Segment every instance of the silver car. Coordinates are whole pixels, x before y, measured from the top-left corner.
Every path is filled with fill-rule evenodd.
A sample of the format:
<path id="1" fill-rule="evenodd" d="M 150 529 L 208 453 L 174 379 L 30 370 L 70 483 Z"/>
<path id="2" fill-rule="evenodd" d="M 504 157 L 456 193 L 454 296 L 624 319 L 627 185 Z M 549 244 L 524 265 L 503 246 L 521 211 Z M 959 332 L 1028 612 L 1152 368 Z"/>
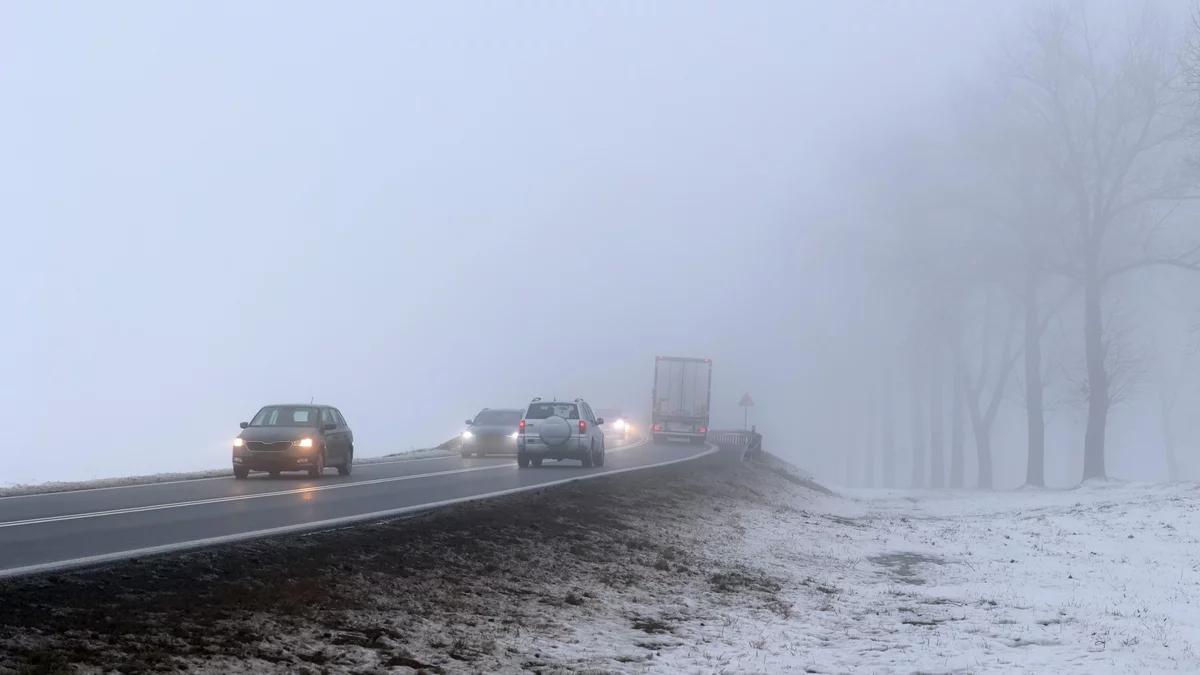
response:
<path id="1" fill-rule="evenodd" d="M 541 466 L 544 459 L 576 459 L 581 461 L 584 467 L 603 466 L 605 459 L 605 448 L 604 435 L 600 428 L 604 423 L 603 418 L 597 417 L 590 406 L 581 398 L 572 402 L 554 401 L 543 401 L 536 397 L 528 406 L 518 426 L 517 449 L 519 467 Z"/>

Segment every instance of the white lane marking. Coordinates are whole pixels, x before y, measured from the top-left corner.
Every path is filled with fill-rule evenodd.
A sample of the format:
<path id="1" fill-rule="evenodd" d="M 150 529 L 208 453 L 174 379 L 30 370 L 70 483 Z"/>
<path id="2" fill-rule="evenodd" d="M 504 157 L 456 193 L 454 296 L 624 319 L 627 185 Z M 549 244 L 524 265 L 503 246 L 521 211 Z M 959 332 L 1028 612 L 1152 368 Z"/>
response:
<path id="1" fill-rule="evenodd" d="M 611 475 L 666 466 L 693 460 L 718 452 L 720 448 L 710 443 L 706 451 L 698 454 L 652 464 L 593 473 L 552 481 L 487 493 L 337 518 L 163 545 L 14 568 L 0 569 L 0 578 L 13 577 L 95 565 L 127 559 L 190 550 L 271 536 L 326 529 L 380 519 L 472 501 L 483 500 Z"/>
<path id="2" fill-rule="evenodd" d="M 189 478 L 166 481 L 135 483 L 102 487 L 71 489 L 6 496 L 0 496 L 0 501 L 27 498 L 59 496 L 71 494 L 133 488 L 149 487 L 219 480 L 227 480 L 233 477 L 232 472 L 222 475 L 207 477 Z M 448 459 L 459 459 L 459 455 L 444 455 L 442 456 L 395 460 L 376 462 L 372 461 L 356 463 L 355 467 L 361 470 L 374 466 Z"/>
<path id="3" fill-rule="evenodd" d="M 286 490 L 219 497 L 171 503 L 146 505 L 101 511 L 59 515 L 13 521 L 0 521 L 0 528 L 5 528 L 136 513 L 151 511 L 282 496 L 348 488 L 440 476 L 506 468 L 514 466 L 506 463 L 486 466 L 398 476 L 352 482 L 309 486 Z"/>
<path id="4" fill-rule="evenodd" d="M 510 467 L 513 464 L 505 463 L 419 474 L 414 474 L 323 485 L 318 484 L 286 490 L 226 496 L 161 504 L 154 504 L 101 511 L 59 515 L 13 521 L 0 521 L 0 528 L 4 528 L 64 521 L 92 518 L 185 507 L 305 493 L 401 481 Z M 645 441 L 613 449 L 627 449 L 644 445 Z"/>

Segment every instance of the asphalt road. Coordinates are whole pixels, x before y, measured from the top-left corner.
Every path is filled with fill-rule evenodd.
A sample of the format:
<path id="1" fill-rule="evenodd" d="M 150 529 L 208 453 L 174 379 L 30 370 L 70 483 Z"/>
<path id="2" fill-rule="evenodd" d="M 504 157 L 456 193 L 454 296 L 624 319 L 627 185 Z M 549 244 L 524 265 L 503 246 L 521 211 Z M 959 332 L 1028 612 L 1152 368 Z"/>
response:
<path id="1" fill-rule="evenodd" d="M 39 573 L 279 534 L 341 526 L 474 499 L 499 496 L 573 480 L 588 479 L 684 461 L 714 452 L 716 448 L 669 443 L 609 448 L 604 468 L 583 469 L 577 461 L 547 462 L 543 467 L 519 470 L 513 458 L 463 458 L 456 456 L 356 465 L 352 476 L 340 477 L 331 469 L 318 481 L 299 474 L 287 474 L 275 479 L 257 473 L 242 481 L 222 477 L 0 498 L 0 577 Z"/>

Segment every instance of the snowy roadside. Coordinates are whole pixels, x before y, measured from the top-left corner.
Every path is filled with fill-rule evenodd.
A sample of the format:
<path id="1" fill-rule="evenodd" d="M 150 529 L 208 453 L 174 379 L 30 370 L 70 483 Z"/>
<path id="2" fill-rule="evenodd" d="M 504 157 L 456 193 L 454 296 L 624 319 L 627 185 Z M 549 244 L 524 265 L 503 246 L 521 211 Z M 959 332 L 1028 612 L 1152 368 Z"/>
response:
<path id="1" fill-rule="evenodd" d="M 201 672 L 629 672 L 1200 672 L 1193 640 L 1200 634 L 1200 553 L 1196 486 L 1107 485 L 1067 491 L 821 494 L 776 463 L 757 463 L 726 469 L 712 460 L 451 508 L 409 519 L 118 565 L 102 570 L 0 582 L 0 665 L 86 672 L 114 664 L 125 672 L 175 667 Z"/>
<path id="2" fill-rule="evenodd" d="M 136 476 L 104 478 L 81 481 L 48 482 L 28 484 L 10 484 L 0 483 L 0 497 L 64 492 L 91 489 L 227 477 L 232 477 L 232 471 L 229 467 L 220 469 L 164 473 Z M 436 448 L 430 448 L 389 454 L 377 457 L 355 457 L 354 462 L 361 465 L 389 462 L 408 459 L 422 459 L 433 457 L 450 456 L 454 453 Z"/>

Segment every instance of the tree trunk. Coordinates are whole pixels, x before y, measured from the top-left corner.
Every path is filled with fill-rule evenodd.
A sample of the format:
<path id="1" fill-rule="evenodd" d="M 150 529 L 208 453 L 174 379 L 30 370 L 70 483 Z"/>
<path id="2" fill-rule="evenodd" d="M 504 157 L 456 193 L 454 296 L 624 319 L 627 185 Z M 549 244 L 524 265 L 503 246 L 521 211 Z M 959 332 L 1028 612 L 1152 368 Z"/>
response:
<path id="1" fill-rule="evenodd" d="M 1169 482 L 1174 483 L 1179 480 L 1179 472 L 1174 435 L 1169 427 L 1169 423 L 1164 419 L 1164 437 L 1164 446 L 1166 457 L 1166 463 Z"/>
<path id="2" fill-rule="evenodd" d="M 873 427 L 869 427 L 867 433 L 867 438 L 864 447 L 864 457 L 862 478 L 864 487 L 871 488 L 875 486 L 875 479 L 874 475 L 877 440 L 877 433 Z"/>
<path id="3" fill-rule="evenodd" d="M 884 488 L 896 488 L 895 445 L 895 421 L 894 417 L 892 381 L 890 375 L 885 377 L 883 390 L 880 400 L 881 448 L 881 481 Z"/>
<path id="4" fill-rule="evenodd" d="M 974 434 L 978 460 L 978 488 L 983 489 L 991 489 L 993 485 L 992 458 L 990 444 L 990 426 L 982 424 L 975 425 Z"/>
<path id="5" fill-rule="evenodd" d="M 1034 265 L 1029 265 L 1026 271 L 1024 304 L 1025 308 L 1024 355 L 1028 443 L 1028 452 L 1026 485 L 1044 487 L 1045 437 L 1044 389 L 1041 368 L 1041 321 L 1038 297 L 1038 274 Z"/>
<path id="6" fill-rule="evenodd" d="M 1172 397 L 1165 389 L 1170 386 L 1165 377 L 1161 377 L 1159 386 L 1160 422 L 1163 439 L 1168 482 L 1173 483 L 1179 481 L 1179 472 L 1175 439 L 1172 422 Z"/>
<path id="7" fill-rule="evenodd" d="M 926 438 L 924 426 L 924 414 L 921 401 L 923 393 L 920 384 L 920 368 L 914 368 L 911 377 L 911 385 L 910 432 L 912 444 L 913 461 L 912 466 L 912 479 L 911 484 L 913 488 L 920 488 L 926 486 L 925 445 Z"/>
<path id="8" fill-rule="evenodd" d="M 1102 285 L 1097 268 L 1096 256 L 1089 256 L 1085 273 L 1085 305 L 1084 309 L 1085 351 L 1088 391 L 1088 416 L 1085 436 L 1083 480 L 1106 477 L 1105 460 L 1105 439 L 1107 418 L 1110 405 L 1101 307 Z"/>
<path id="9" fill-rule="evenodd" d="M 952 387 L 951 416 L 950 478 L 949 482 L 950 488 L 960 488 L 964 486 L 965 463 L 964 450 L 964 394 L 961 375 L 962 364 L 956 355 L 955 362 L 955 374 Z"/>
<path id="10" fill-rule="evenodd" d="M 944 429 L 943 404 L 944 406 L 942 359 L 936 355 L 931 360 L 931 366 L 928 374 L 930 379 L 929 395 L 930 415 L 930 455 L 931 487 L 938 489 L 945 488 Z"/>

